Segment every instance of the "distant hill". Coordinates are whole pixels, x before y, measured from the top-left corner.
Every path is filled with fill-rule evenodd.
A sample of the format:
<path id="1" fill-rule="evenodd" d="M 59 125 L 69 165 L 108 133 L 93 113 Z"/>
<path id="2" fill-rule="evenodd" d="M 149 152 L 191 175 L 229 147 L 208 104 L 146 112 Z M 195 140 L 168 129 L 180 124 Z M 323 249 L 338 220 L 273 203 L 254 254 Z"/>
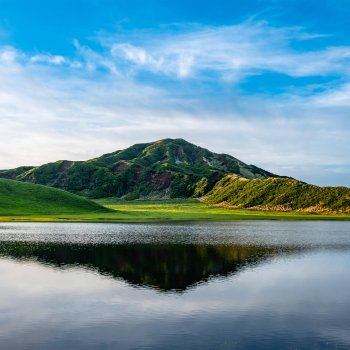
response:
<path id="1" fill-rule="evenodd" d="M 245 179 L 232 175 L 228 175 L 220 180 L 209 193 L 205 196 L 204 200 L 208 203 L 237 208 L 251 208 L 263 210 L 280 210 L 278 211 L 296 210 L 314 212 L 329 212 L 350 213 L 350 189 L 343 187 L 320 187 L 312 185 L 292 179 L 284 178 L 254 179 Z"/>
<path id="2" fill-rule="evenodd" d="M 105 212 L 109 210 L 91 201 L 68 192 L 40 185 L 19 182 L 14 180 L 0 179 L 0 216 L 24 216 L 28 215 L 33 216 L 38 215 L 77 214 L 84 214 L 88 213 Z"/>
<path id="3" fill-rule="evenodd" d="M 253 165 L 248 165 L 237 159 L 227 154 L 217 154 L 192 144 L 182 139 L 165 139 L 159 141 L 134 145 L 126 149 L 107 154 L 100 157 L 86 161 L 59 161 L 42 165 L 38 167 L 22 167 L 10 170 L 0 171 L 0 178 L 5 178 L 51 186 L 94 198 L 114 196 L 130 199 L 145 198 L 172 198 L 201 197 L 213 187 L 216 182 L 228 174 L 235 174 L 248 179 L 278 177 L 278 176 Z"/>

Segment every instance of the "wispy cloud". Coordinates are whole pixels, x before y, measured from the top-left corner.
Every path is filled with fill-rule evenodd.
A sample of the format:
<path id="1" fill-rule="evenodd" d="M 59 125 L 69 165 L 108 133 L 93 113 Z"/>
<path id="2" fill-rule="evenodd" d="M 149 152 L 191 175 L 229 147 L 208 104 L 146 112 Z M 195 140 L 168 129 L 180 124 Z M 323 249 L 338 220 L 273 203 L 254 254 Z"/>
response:
<path id="1" fill-rule="evenodd" d="M 296 77 L 315 75 L 335 74 L 349 74 L 350 47 L 329 47 L 317 50 L 307 50 L 299 51 L 292 48 L 295 43 L 315 40 L 323 37 L 325 35 L 304 33 L 300 28 L 271 28 L 264 22 L 246 22 L 238 25 L 213 27 L 207 26 L 195 26 L 184 31 L 170 31 L 163 33 L 138 32 L 133 38 L 120 36 L 101 37 L 100 41 L 110 50 L 111 57 L 121 64 L 130 63 L 130 69 L 145 70 L 181 78 L 203 76 L 209 71 L 215 72 L 223 79 L 236 79 L 251 74 L 258 74 L 263 71 L 272 71 Z"/>
<path id="2" fill-rule="evenodd" d="M 319 94 L 312 99 L 314 104 L 324 107 L 337 108 L 337 110 L 344 109 L 342 110 L 348 114 L 350 106 L 350 82 L 348 81 L 339 87 L 330 89 L 328 91 Z"/>
<path id="3" fill-rule="evenodd" d="M 5 66 L 9 64 L 15 63 L 15 62 L 19 55 L 18 51 L 13 48 L 14 47 L 9 46 L 5 46 L 5 47 L 0 48 L 0 62 L 2 66 Z"/>
<path id="4" fill-rule="evenodd" d="M 37 54 L 39 55 L 35 55 L 30 58 L 32 62 L 37 62 L 44 63 L 55 64 L 60 65 L 66 63 L 66 59 L 62 56 L 60 55 L 42 54 Z"/>

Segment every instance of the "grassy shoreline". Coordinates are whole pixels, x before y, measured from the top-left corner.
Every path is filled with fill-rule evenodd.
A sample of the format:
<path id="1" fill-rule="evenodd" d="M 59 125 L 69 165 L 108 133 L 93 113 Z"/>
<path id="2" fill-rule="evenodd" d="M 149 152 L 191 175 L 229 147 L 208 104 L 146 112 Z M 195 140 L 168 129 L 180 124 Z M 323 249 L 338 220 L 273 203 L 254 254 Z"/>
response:
<path id="1" fill-rule="evenodd" d="M 321 221 L 350 221 L 350 215 L 342 214 L 322 214 L 291 212 L 263 211 L 244 209 L 232 209 L 210 206 L 204 203 L 194 200 L 166 200 L 144 201 L 128 201 L 112 198 L 100 199 L 95 201 L 111 210 L 103 212 L 99 211 L 88 213 L 64 213 L 45 215 L 36 214 L 34 215 L 0 215 L 0 222 L 67 222 L 122 223 L 140 223 L 206 221 L 225 221 L 248 220 L 263 220 L 308 221 L 312 220 Z"/>

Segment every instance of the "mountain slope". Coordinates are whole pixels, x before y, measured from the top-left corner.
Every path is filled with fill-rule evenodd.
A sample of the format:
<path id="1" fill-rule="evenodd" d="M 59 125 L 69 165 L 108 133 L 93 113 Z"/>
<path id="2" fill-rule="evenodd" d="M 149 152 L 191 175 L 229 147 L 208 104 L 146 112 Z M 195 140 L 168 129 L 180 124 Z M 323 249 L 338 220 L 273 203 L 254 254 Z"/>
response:
<path id="1" fill-rule="evenodd" d="M 156 142 L 140 144 L 86 161 L 75 162 L 71 161 L 60 161 L 43 165 L 38 167 L 23 167 L 11 170 L 0 171 L 0 177 L 47 185 L 63 189 L 72 192 L 95 198 L 112 196 L 133 199 L 144 197 L 158 198 L 195 197 L 200 197 L 213 187 L 215 183 L 227 174 L 235 174 L 247 178 L 268 178 L 276 175 L 252 165 L 248 165 L 233 157 L 225 154 L 217 154 L 203 148 L 194 145 L 182 139 L 165 139 Z"/>
<path id="2" fill-rule="evenodd" d="M 329 212 L 350 213 L 350 189 L 343 187 L 320 187 L 304 183 L 293 179 L 283 178 L 255 179 L 246 179 L 231 175 L 228 175 L 219 181 L 203 200 L 210 204 L 216 204 L 239 208 L 251 208 L 267 210 L 295 210 L 315 212 Z"/>
<path id="3" fill-rule="evenodd" d="M 0 216 L 50 215 L 65 214 L 80 214 L 102 212 L 107 212 L 107 209 L 97 204 L 82 197 L 60 190 L 40 185 L 19 182 L 14 180 L 0 179 Z"/>

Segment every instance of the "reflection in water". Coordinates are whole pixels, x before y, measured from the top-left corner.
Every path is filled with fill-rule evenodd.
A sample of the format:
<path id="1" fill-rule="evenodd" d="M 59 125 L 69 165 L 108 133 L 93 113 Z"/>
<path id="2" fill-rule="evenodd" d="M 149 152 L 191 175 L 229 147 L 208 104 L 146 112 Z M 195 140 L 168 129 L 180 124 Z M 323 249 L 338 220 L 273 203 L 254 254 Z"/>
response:
<path id="1" fill-rule="evenodd" d="M 94 269 L 102 274 L 111 276 L 115 278 L 122 278 L 130 284 L 153 287 L 165 291 L 173 290 L 182 291 L 191 286 L 207 280 L 214 276 L 225 276 L 236 273 L 246 266 L 254 265 L 280 252 L 275 248 L 242 246 L 191 244 L 117 244 L 68 244 L 24 242 L 10 242 L 1 242 L 0 255 L 18 258 L 35 259 L 46 264 L 52 264 L 58 267 L 71 265 Z"/>
<path id="2" fill-rule="evenodd" d="M 236 222 L 232 223 L 206 223 L 166 225 L 51 224 L 0 224 L 0 349 L 32 350 L 129 349 L 269 349 L 350 349 L 350 280 L 349 276 L 350 256 L 350 223 L 254 222 Z"/>

